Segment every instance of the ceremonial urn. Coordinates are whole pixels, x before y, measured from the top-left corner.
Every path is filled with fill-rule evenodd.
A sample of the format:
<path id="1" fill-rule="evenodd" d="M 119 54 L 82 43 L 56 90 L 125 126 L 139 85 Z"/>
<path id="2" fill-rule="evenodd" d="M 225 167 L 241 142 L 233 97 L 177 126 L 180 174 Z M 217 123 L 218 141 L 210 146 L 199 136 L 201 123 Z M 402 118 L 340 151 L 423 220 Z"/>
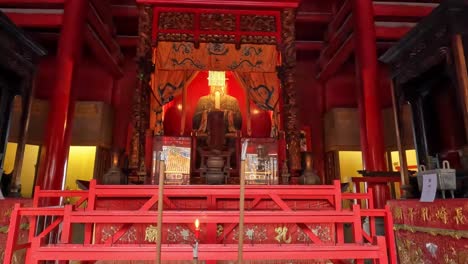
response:
<path id="1" fill-rule="evenodd" d="M 225 182 L 225 174 L 223 170 L 224 164 L 225 162 L 223 158 L 218 156 L 209 156 L 207 159 L 206 164 L 207 168 L 206 175 L 206 183 L 209 184 L 224 184 Z"/>
<path id="2" fill-rule="evenodd" d="M 299 178 L 299 184 L 306 185 L 311 185 L 320 184 L 320 179 L 318 175 L 316 175 L 313 169 L 313 162 L 312 153 L 310 152 L 302 152 L 302 162 L 303 172 L 302 174 Z"/>

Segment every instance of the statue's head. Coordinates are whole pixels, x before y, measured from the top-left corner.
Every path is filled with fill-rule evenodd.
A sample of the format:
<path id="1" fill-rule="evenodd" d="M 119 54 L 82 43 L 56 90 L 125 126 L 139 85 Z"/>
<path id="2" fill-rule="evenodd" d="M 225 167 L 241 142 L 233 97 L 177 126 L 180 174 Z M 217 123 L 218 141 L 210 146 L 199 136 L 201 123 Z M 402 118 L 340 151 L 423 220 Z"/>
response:
<path id="1" fill-rule="evenodd" d="M 220 95 L 224 95 L 226 91 L 226 86 L 210 86 L 210 93 L 214 95 L 217 91 L 218 92 L 220 93 Z"/>

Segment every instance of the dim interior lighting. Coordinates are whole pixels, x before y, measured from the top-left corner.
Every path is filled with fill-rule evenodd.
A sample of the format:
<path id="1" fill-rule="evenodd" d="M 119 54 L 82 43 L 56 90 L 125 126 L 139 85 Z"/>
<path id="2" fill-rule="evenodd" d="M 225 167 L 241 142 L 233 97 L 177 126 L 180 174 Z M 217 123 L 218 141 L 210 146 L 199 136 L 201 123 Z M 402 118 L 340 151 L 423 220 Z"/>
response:
<path id="1" fill-rule="evenodd" d="M 199 230 L 199 224 L 200 226 L 199 219 L 196 219 L 195 222 L 195 226 L 196 230 Z"/>
<path id="2" fill-rule="evenodd" d="M 254 114 L 258 114 L 261 112 L 259 110 L 255 109 L 251 112 Z"/>
<path id="3" fill-rule="evenodd" d="M 178 104 L 177 107 L 178 110 L 182 110 L 182 104 Z"/>

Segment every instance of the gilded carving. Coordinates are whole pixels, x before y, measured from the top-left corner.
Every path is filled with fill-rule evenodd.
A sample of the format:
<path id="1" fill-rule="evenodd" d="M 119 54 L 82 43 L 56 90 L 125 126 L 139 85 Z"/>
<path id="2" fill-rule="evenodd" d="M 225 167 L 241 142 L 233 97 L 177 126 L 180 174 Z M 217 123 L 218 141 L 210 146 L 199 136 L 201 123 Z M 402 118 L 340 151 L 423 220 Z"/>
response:
<path id="1" fill-rule="evenodd" d="M 296 9 L 286 9 L 281 12 L 282 26 L 282 40 L 283 44 L 281 49 L 282 55 L 282 65 L 278 71 L 282 86 L 284 102 L 283 107 L 283 116 L 284 128 L 286 133 L 286 137 L 289 162 L 291 170 L 297 171 L 301 169 L 300 152 L 300 134 L 298 126 L 298 110 L 296 98 L 296 85 L 295 81 L 296 65 L 295 29 Z"/>
<path id="2" fill-rule="evenodd" d="M 445 224 L 449 223 L 448 222 L 448 215 L 447 211 L 445 207 L 442 207 L 438 209 L 436 213 L 436 218 L 440 220 Z"/>
<path id="3" fill-rule="evenodd" d="M 393 216 L 395 220 L 402 220 L 403 218 L 403 211 L 401 207 L 395 207 L 394 210 Z"/>
<path id="4" fill-rule="evenodd" d="M 240 30 L 242 31 L 257 32 L 275 32 L 277 31 L 276 24 L 276 17 L 274 16 L 260 15 L 241 15 L 240 18 Z"/>
<path id="5" fill-rule="evenodd" d="M 415 208 L 408 208 L 408 215 L 410 219 L 411 223 L 412 222 L 414 221 L 414 217 L 416 213 L 417 212 L 413 209 Z"/>
<path id="6" fill-rule="evenodd" d="M 132 118 L 133 132 L 131 142 L 131 146 L 129 158 L 129 167 L 133 169 L 139 169 L 144 168 L 145 142 L 146 131 L 149 127 L 149 106 L 150 102 L 149 98 L 150 80 L 150 75 L 152 70 L 151 53 L 151 39 L 153 15 L 153 10 L 151 6 L 140 6 L 139 9 L 140 14 L 139 19 L 139 39 L 140 41 L 137 47 L 137 62 L 138 64 L 137 81 L 134 93 L 132 108 Z"/>
<path id="7" fill-rule="evenodd" d="M 195 28 L 194 19 L 195 15 L 194 13 L 172 12 L 160 12 L 159 15 L 158 28 L 161 29 L 166 29 L 189 30 L 194 30 Z"/>
<path id="8" fill-rule="evenodd" d="M 429 211 L 427 207 L 423 207 L 421 210 L 421 217 L 424 222 L 430 221 L 429 212 Z"/>
<path id="9" fill-rule="evenodd" d="M 213 43 L 235 43 L 235 35 L 223 34 L 200 34 L 199 40 L 202 42 Z"/>
<path id="10" fill-rule="evenodd" d="M 230 31 L 235 31 L 236 27 L 236 18 L 234 14 L 216 13 L 204 13 L 200 15 L 200 30 L 209 30 Z"/>
<path id="11" fill-rule="evenodd" d="M 174 42 L 194 42 L 195 40 L 195 38 L 193 34 L 183 33 L 165 33 L 159 32 L 157 36 L 157 40 L 159 41 Z"/>
<path id="12" fill-rule="evenodd" d="M 459 208 L 455 208 L 455 214 L 454 218 L 457 225 L 461 224 L 465 224 L 466 218 L 463 212 L 463 208 L 461 207 L 457 207 Z"/>
<path id="13" fill-rule="evenodd" d="M 288 233 L 288 228 L 286 227 L 278 227 L 274 229 L 277 234 L 278 235 L 274 238 L 280 243 L 287 243 L 287 244 L 291 243 L 292 239 L 291 235 L 289 234 Z"/>
<path id="14" fill-rule="evenodd" d="M 157 231 L 157 226 L 149 225 L 145 230 L 145 238 L 144 240 L 151 243 L 154 242 L 156 242 L 157 238 L 158 230 Z"/>
<path id="15" fill-rule="evenodd" d="M 428 227 L 424 227 L 408 225 L 394 224 L 394 230 L 400 230 L 409 231 L 413 233 L 416 232 L 428 233 L 434 236 L 449 236 L 456 239 L 467 238 L 468 238 L 468 231 L 464 230 L 457 230 L 445 229 Z"/>
<path id="16" fill-rule="evenodd" d="M 274 36 L 261 36 L 249 35 L 245 35 L 240 37 L 240 43 L 245 44 L 257 44 L 276 45 L 277 43 L 277 38 Z"/>

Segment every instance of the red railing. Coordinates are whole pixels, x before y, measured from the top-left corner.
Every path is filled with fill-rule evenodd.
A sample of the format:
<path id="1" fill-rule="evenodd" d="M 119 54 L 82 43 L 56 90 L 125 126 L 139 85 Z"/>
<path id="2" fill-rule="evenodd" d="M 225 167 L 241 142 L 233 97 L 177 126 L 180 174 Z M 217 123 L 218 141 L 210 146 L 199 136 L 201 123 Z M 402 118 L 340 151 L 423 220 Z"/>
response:
<path id="1" fill-rule="evenodd" d="M 89 191 L 50 191 L 35 189 L 34 208 L 21 208 L 18 204 L 13 212 L 11 224 L 7 242 L 4 263 L 9 263 L 14 251 L 20 248 L 28 248 L 27 263 L 36 263 L 40 260 L 154 260 L 156 250 L 154 244 L 113 244 L 135 223 L 155 224 L 157 212 L 149 210 L 157 203 L 157 186 L 114 186 L 97 185 L 92 181 Z M 356 259 L 359 264 L 364 259 L 372 259 L 381 263 L 387 263 L 387 244 L 391 263 L 395 263 L 393 239 L 390 214 L 388 208 L 379 210 L 370 208 L 360 209 L 358 205 L 354 205 L 352 210 L 341 209 L 342 199 L 366 199 L 371 201 L 372 195 L 340 194 L 340 184 L 337 180 L 334 185 L 325 186 L 247 186 L 245 224 L 297 224 L 309 238 L 312 244 L 260 244 L 244 246 L 244 259 L 311 259 L 315 258 L 328 259 Z M 197 217 L 208 228 L 216 228 L 217 224 L 225 224 L 225 232 L 231 232 L 239 222 L 238 212 L 235 205 L 230 209 L 219 208 L 220 201 L 238 201 L 239 193 L 238 186 L 167 186 L 164 191 L 165 209 L 163 216 L 164 224 L 174 223 L 191 225 Z M 219 238 L 199 246 L 199 259 L 208 260 L 235 260 L 237 256 L 237 244 L 214 244 L 223 242 Z M 99 199 L 116 198 L 145 198 L 145 202 L 136 210 L 98 210 L 95 205 Z M 162 257 L 166 260 L 192 260 L 192 249 L 190 245 L 171 244 L 162 246 Z M 92 243 L 93 228 L 97 224 L 120 224 L 119 231 L 110 239 L 101 244 Z M 375 230 L 371 228 L 370 235 L 362 231 L 361 216 L 368 216 L 371 220 L 377 217 L 384 217 L 387 235 L 387 239 L 377 236 Z M 327 223 L 336 227 L 336 234 L 331 243 L 324 243 L 306 226 L 311 223 Z M 16 238 L 21 216 L 27 216 L 30 220 L 30 234 L 28 244 L 16 245 Z M 180 198 L 199 198 L 207 200 L 201 210 L 181 210 L 176 203 Z M 74 204 L 61 207 L 39 207 L 41 200 L 59 196 L 64 199 L 76 196 Z M 71 226 L 78 223 L 85 224 L 85 240 L 83 244 L 71 244 Z M 40 232 L 36 232 L 36 222 L 38 217 L 54 217 L 50 224 Z M 351 243 L 344 243 L 343 223 L 351 224 L 353 234 Z M 329 205 L 320 209 L 297 205 L 297 203 L 310 203 L 319 200 L 324 201 Z M 43 240 L 60 227 L 58 243 L 48 244 Z M 261 204 L 270 203 L 276 206 L 265 207 Z"/>

